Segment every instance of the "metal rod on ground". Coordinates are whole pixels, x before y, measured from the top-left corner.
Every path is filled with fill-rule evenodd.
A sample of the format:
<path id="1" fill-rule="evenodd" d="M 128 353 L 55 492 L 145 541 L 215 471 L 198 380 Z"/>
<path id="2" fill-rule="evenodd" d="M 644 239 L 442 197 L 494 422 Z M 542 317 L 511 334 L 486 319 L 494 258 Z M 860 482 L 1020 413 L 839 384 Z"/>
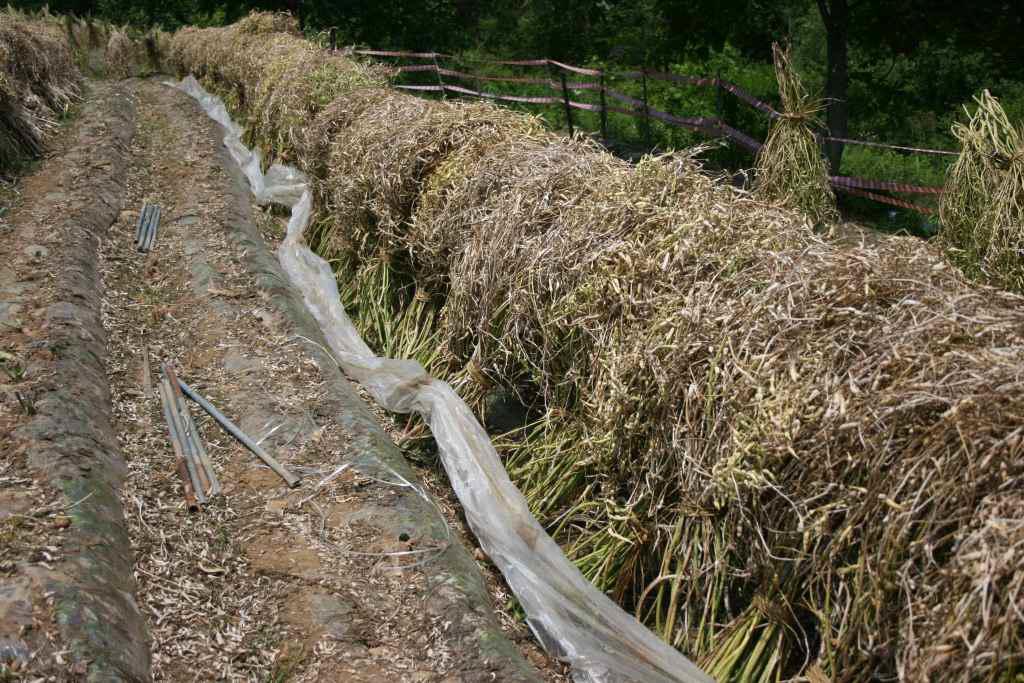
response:
<path id="1" fill-rule="evenodd" d="M 154 216 L 152 220 L 152 225 L 145 251 L 148 252 L 152 249 L 155 244 L 157 237 L 160 220 L 162 211 L 160 206 L 155 206 L 154 211 Z"/>
<path id="2" fill-rule="evenodd" d="M 565 72 L 562 70 L 559 71 L 560 76 L 564 105 L 570 137 L 574 137 L 574 129 L 572 117 L 572 113 L 567 85 Z"/>
<path id="3" fill-rule="evenodd" d="M 169 383 L 160 382 L 160 395 L 163 408 L 164 417 L 167 424 L 176 459 L 176 468 L 182 482 L 187 508 L 191 511 L 198 510 L 198 505 L 190 477 L 188 472 L 183 450 L 175 437 L 174 422 L 170 412 Z"/>
<path id="4" fill-rule="evenodd" d="M 159 220 L 160 210 L 158 206 L 155 205 L 151 207 L 150 215 L 143 244 L 143 252 L 150 252 L 154 240 L 156 227 Z"/>
<path id="5" fill-rule="evenodd" d="M 231 421 L 212 405 L 209 401 L 199 394 L 185 382 L 179 378 L 178 382 L 180 387 L 185 394 L 199 405 L 227 431 L 251 451 L 286 482 L 289 487 L 296 487 L 301 479 L 287 470 Z"/>
<path id="6" fill-rule="evenodd" d="M 195 496 L 200 504 L 205 504 L 207 500 L 195 459 L 192 454 L 190 444 L 186 442 L 184 426 L 177 409 L 174 399 L 173 390 L 168 377 L 164 373 L 161 383 L 162 389 L 168 401 L 168 406 L 174 432 L 174 439 L 181 451 Z"/>
<path id="7" fill-rule="evenodd" d="M 142 226 L 140 236 L 137 244 L 137 248 L 140 253 L 144 253 L 146 248 L 151 228 L 155 206 L 149 204 L 146 209 L 146 213 L 144 222 Z"/>
<path id="8" fill-rule="evenodd" d="M 174 393 L 178 411 L 185 424 L 186 434 L 190 439 L 194 454 L 198 457 L 199 464 L 201 473 L 205 476 L 207 488 L 207 495 L 211 497 L 221 493 L 221 485 L 217 478 L 211 461 L 203 443 L 201 437 L 180 387 L 178 378 L 172 368 L 166 366 L 166 372 Z"/>
<path id="9" fill-rule="evenodd" d="M 145 202 L 140 213 L 135 233 L 135 241 L 137 246 L 141 244 L 141 240 L 143 228 L 146 219 L 149 212 L 149 205 Z"/>

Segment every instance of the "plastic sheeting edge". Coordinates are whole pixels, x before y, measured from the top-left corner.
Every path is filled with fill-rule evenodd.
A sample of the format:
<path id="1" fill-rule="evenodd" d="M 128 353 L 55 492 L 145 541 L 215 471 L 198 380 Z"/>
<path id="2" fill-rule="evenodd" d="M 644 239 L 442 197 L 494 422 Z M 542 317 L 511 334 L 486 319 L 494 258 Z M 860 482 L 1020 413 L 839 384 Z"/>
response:
<path id="1" fill-rule="evenodd" d="M 292 208 L 285 239 L 278 251 L 279 261 L 322 331 L 339 366 L 362 386 L 388 411 L 420 414 L 431 429 L 444 467 L 480 545 L 501 572 L 526 612 L 528 625 L 548 652 L 569 664 L 576 683 L 624 683 L 629 680 L 657 683 L 707 683 L 713 680 L 679 652 L 669 646 L 591 584 L 569 560 L 533 516 L 524 497 L 509 478 L 485 430 L 448 383 L 430 377 L 417 361 L 377 357 L 362 339 L 342 307 L 335 277 L 328 263 L 301 243 L 312 214 L 312 201 L 306 177 L 296 169 L 274 163 L 264 174 L 259 153 L 246 147 L 241 141 L 242 131 L 219 98 L 206 92 L 191 74 L 178 83 L 167 83 L 195 98 L 206 113 L 225 128 L 224 144 L 245 174 L 258 204 L 277 203 Z"/>

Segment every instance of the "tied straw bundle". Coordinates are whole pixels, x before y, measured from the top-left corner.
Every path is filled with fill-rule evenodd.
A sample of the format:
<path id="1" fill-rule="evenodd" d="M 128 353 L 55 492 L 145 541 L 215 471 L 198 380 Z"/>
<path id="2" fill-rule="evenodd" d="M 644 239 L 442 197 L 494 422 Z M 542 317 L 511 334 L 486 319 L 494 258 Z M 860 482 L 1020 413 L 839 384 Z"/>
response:
<path id="1" fill-rule="evenodd" d="M 766 141 L 759 153 L 756 162 L 757 176 L 756 193 L 762 199 L 802 211 L 818 226 L 836 222 L 838 218 L 834 194 L 829 184 L 829 174 L 825 159 L 821 155 L 814 128 L 823 126 L 816 116 L 823 106 L 809 96 L 791 62 L 789 51 L 773 43 L 773 57 L 784 113 L 773 122 Z"/>
<path id="2" fill-rule="evenodd" d="M 136 63 L 140 60 L 137 54 L 137 46 L 127 33 L 126 27 L 119 28 L 115 27 L 111 32 L 105 48 L 105 60 L 107 68 L 107 75 L 112 78 L 127 78 L 133 74 Z"/>
<path id="3" fill-rule="evenodd" d="M 1024 290 L 1024 259 L 1021 254 L 1024 243 L 1024 132 L 1010 122 L 999 101 L 986 90 L 976 100 L 978 108 L 966 123 L 955 123 L 952 131 L 962 145 L 961 155 L 948 173 L 941 211 L 943 229 L 940 240 L 950 259 L 965 271 L 968 276 L 996 286 L 1020 292 Z"/>

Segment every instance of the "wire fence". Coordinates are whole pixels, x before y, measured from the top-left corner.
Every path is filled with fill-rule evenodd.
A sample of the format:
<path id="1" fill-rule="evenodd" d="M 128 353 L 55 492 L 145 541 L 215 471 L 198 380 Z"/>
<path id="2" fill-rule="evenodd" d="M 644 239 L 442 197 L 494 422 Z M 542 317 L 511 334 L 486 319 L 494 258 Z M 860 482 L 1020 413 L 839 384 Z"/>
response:
<path id="1" fill-rule="evenodd" d="M 490 59 L 473 59 L 476 63 L 499 66 L 548 69 L 547 76 L 499 76 L 444 67 L 441 62 L 456 60 L 455 56 L 442 53 L 360 49 L 349 49 L 350 54 L 375 58 L 391 58 L 415 62 L 395 66 L 396 73 L 436 75 L 436 84 L 395 84 L 396 88 L 408 91 L 458 95 L 522 105 L 561 106 L 571 135 L 578 125 L 574 111 L 592 112 L 599 116 L 601 138 L 608 140 L 608 118 L 613 114 L 649 121 L 659 121 L 669 126 L 686 129 L 710 138 L 722 138 L 756 156 L 763 144 L 756 137 L 728 124 L 721 116 L 681 116 L 653 107 L 647 95 L 649 80 L 715 91 L 719 97 L 730 96 L 771 120 L 783 115 L 771 105 L 738 85 L 719 77 L 702 77 L 651 70 L 607 70 L 581 67 L 549 59 L 508 60 Z M 933 207 L 891 195 L 939 196 L 944 192 L 941 186 L 917 185 L 885 180 L 836 175 L 829 178 L 836 191 L 929 215 L 936 211 Z M 903 154 L 958 156 L 955 151 L 869 141 L 819 134 L 819 143 L 832 142 L 894 151 Z M 497 83 L 546 88 L 553 93 L 548 96 L 533 96 L 488 92 L 482 89 L 482 83 Z M 640 82 L 641 96 L 634 96 L 608 85 L 611 78 Z M 594 93 L 597 101 L 585 102 L 578 99 L 580 93 Z"/>

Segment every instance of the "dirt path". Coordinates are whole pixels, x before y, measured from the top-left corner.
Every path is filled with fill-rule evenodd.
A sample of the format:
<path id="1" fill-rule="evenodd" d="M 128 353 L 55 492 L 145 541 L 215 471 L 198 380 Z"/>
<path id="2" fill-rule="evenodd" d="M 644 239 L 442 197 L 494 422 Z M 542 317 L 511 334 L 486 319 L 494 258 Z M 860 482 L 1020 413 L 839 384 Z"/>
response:
<path id="1" fill-rule="evenodd" d="M 10 248 L 0 267 L 0 547 L 0 680 L 195 681 L 441 681 L 448 682 L 566 680 L 564 672 L 540 651 L 524 626 L 508 614 L 503 584 L 482 560 L 477 562 L 447 485 L 431 470 L 411 470 L 367 404 L 323 350 L 320 333 L 278 267 L 273 250 L 283 234 L 283 217 L 252 207 L 247 186 L 220 143 L 222 132 L 188 97 L 155 81 L 95 85 L 78 118 L 3 213 L 0 236 Z M 187 512 L 158 397 L 144 376 L 155 386 L 163 360 L 304 480 L 293 490 L 200 412 L 192 408 L 225 491 L 198 512 Z M 149 256 L 135 252 L 133 231 L 143 200 L 163 207 L 159 239 Z"/>
<path id="2" fill-rule="evenodd" d="M 101 269 L 107 290 L 104 323 L 110 336 L 110 377 L 120 444 L 131 469 L 123 495 L 133 549 L 140 607 L 147 616 L 153 643 L 153 678 L 161 680 L 527 681 L 556 676 L 521 629 L 505 630 L 521 647 L 504 639 L 479 573 L 462 544 L 460 527 L 422 489 L 350 385 L 308 338 L 314 337 L 254 223 L 247 192 L 219 146 L 220 130 L 184 95 L 151 81 L 138 85 L 139 131 L 133 144 L 127 206 L 102 249 Z M 153 375 L 163 359 L 306 481 L 293 491 L 205 417 L 199 422 L 225 493 L 196 515 L 185 512 L 158 399 L 142 390 L 143 347 L 148 347 Z M 156 249 L 146 258 L 133 252 L 135 218 L 143 200 L 161 205 L 164 218 Z M 282 232 L 282 221 L 262 211 L 257 224 L 271 248 Z M 386 465 L 380 468 L 364 456 L 382 454 Z M 538 673 L 521 651 L 548 673 Z"/>

